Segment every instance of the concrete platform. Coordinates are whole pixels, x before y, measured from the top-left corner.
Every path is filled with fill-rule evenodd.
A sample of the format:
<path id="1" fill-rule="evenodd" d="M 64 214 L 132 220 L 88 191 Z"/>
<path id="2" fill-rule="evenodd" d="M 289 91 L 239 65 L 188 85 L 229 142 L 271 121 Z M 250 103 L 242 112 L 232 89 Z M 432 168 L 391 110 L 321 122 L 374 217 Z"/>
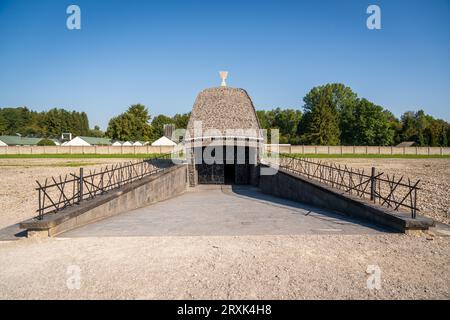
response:
<path id="1" fill-rule="evenodd" d="M 257 188 L 246 186 L 208 186 L 204 185 L 192 188 L 187 192 L 175 198 L 125 213 L 60 234 L 59 237 L 101 237 L 134 236 L 209 236 L 274 235 L 320 234 L 375 234 L 388 231 L 384 229 L 328 211 L 315 208 L 261 193 Z"/>

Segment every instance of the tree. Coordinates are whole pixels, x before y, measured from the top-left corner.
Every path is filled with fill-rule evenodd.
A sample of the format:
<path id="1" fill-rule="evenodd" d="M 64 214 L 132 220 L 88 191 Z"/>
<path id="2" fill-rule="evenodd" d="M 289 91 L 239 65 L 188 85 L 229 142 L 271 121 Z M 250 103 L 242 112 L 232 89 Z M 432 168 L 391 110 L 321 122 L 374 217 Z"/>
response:
<path id="1" fill-rule="evenodd" d="M 262 129 L 268 129 L 268 135 L 270 138 L 271 129 L 278 129 L 280 134 L 279 138 L 281 143 L 289 143 L 294 144 L 298 143 L 298 138 L 297 133 L 298 127 L 302 117 L 302 113 L 298 110 L 292 109 L 285 109 L 278 108 L 268 111 L 257 111 L 257 115 L 260 125 Z"/>
<path id="2" fill-rule="evenodd" d="M 151 123 L 153 132 L 153 137 L 152 135 L 153 140 L 157 140 L 158 139 L 164 135 L 164 125 L 169 124 L 175 124 L 175 120 L 167 116 L 161 114 L 161 115 L 156 116 Z"/>
<path id="3" fill-rule="evenodd" d="M 313 88 L 304 98 L 304 115 L 299 130 L 302 135 L 302 141 L 306 143 L 321 145 L 338 145 L 340 141 L 339 119 L 338 110 L 343 109 L 345 105 L 351 90 L 340 84 L 327 84 L 327 85 Z"/>
<path id="4" fill-rule="evenodd" d="M 41 140 L 36 144 L 39 146 L 54 146 L 56 145 L 53 140 L 47 139 L 43 139 Z"/>
<path id="5" fill-rule="evenodd" d="M 188 113 L 180 114 L 176 114 L 173 118 L 176 130 L 177 129 L 187 129 L 187 127 L 190 117 L 191 113 L 190 112 Z"/>
<path id="6" fill-rule="evenodd" d="M 2 125 L 3 129 L 2 130 L 4 135 L 14 135 L 17 133 L 23 133 L 22 131 L 26 126 L 26 125 L 30 123 L 32 118 L 32 112 L 26 107 L 19 107 L 17 108 L 5 108 L 1 109 Z"/>
<path id="7" fill-rule="evenodd" d="M 356 145 L 379 145 L 383 146 L 392 144 L 394 136 L 394 132 L 390 127 L 387 115 L 383 112 L 383 108 L 372 103 L 365 99 L 359 100 L 354 109 L 353 115 L 354 123 L 349 124 L 349 128 L 353 133 L 353 143 Z"/>
<path id="8" fill-rule="evenodd" d="M 385 115 L 389 125 L 389 129 L 391 130 L 393 135 L 393 139 L 392 143 L 396 145 L 402 142 L 401 133 L 402 127 L 402 123 L 395 117 L 393 113 L 387 110 L 382 111 Z"/>
<path id="9" fill-rule="evenodd" d="M 95 124 L 94 129 L 90 129 L 89 132 L 89 136 L 96 137 L 104 137 L 105 135 L 106 134 L 102 131 L 101 130 L 99 126 Z"/>
<path id="10" fill-rule="evenodd" d="M 25 136 L 40 136 L 59 137 L 62 132 L 70 132 L 74 135 L 89 135 L 89 123 L 87 114 L 83 112 L 72 111 L 72 112 L 63 109 L 53 108 L 46 112 L 39 112 L 32 111 L 25 107 L 18 108 L 8 108 L 0 109 L 0 125 L 1 133 L 7 135 L 12 135 L 19 133 Z"/>
<path id="11" fill-rule="evenodd" d="M 129 107 L 127 111 L 113 118 L 109 121 L 108 128 L 106 134 L 110 137 L 114 139 L 126 141 L 151 141 L 152 129 L 149 123 L 150 117 L 148 110 L 144 105 L 137 104 Z"/>
<path id="12" fill-rule="evenodd" d="M 1 112 L 0 114 L 0 135 L 2 135 L 6 134 L 7 126 L 6 120 L 5 119 L 2 114 Z M 1 111 L 1 108 L 0 110 Z"/>

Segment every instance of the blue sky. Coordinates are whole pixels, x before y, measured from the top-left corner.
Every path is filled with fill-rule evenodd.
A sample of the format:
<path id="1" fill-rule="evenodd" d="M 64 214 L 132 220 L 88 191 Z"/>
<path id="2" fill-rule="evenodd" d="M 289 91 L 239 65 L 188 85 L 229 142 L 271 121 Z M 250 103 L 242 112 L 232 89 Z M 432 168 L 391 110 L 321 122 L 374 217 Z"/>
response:
<path id="1" fill-rule="evenodd" d="M 0 0 L 0 107 L 24 105 L 38 111 L 58 107 L 88 112 L 91 126 L 98 124 L 105 130 L 109 118 L 122 112 L 133 103 L 144 103 L 153 115 L 161 113 L 169 115 L 190 111 L 198 92 L 205 88 L 220 85 L 218 70 L 229 70 L 229 86 L 246 88 L 258 109 L 278 107 L 302 108 L 302 97 L 313 87 L 330 82 L 342 82 L 364 97 L 391 110 L 398 116 L 408 110 L 421 108 L 437 117 L 450 120 L 450 0 L 368 1 L 351 0 L 303 1 L 244 1 L 187 1 L 167 0 L 163 1 L 49 0 Z M 366 25 L 366 8 L 371 4 L 380 5 L 382 13 L 382 30 L 367 30 Z M 81 7 L 81 30 L 67 30 L 66 25 L 66 7 L 75 3 Z"/>

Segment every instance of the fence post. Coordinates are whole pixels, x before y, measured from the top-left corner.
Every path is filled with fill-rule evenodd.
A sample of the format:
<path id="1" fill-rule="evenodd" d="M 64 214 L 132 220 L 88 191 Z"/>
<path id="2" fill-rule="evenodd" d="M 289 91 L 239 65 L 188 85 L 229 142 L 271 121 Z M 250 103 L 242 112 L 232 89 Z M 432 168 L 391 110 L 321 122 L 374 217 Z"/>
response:
<path id="1" fill-rule="evenodd" d="M 371 172 L 371 188 L 370 199 L 371 201 L 375 201 L 375 190 L 376 186 L 375 177 L 375 167 L 372 167 Z"/>
<path id="2" fill-rule="evenodd" d="M 79 181 L 79 204 L 83 199 L 83 190 L 84 182 L 83 184 L 84 179 L 83 168 L 80 168 Z"/>
<path id="3" fill-rule="evenodd" d="M 415 186 L 414 191 L 414 201 L 412 211 L 412 218 L 415 219 L 416 219 L 417 209 L 417 189 Z"/>
<path id="4" fill-rule="evenodd" d="M 41 188 L 39 188 L 38 193 L 39 209 L 38 208 L 39 212 L 39 220 L 42 220 L 43 216 L 43 211 L 41 199 L 41 190 L 42 192 Z"/>

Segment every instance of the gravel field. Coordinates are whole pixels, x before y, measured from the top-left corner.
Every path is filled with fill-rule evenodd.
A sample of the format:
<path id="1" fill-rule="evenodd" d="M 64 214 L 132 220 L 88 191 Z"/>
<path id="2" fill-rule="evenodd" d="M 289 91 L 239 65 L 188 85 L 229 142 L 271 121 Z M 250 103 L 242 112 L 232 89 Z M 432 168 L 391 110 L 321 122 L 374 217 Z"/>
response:
<path id="1" fill-rule="evenodd" d="M 109 163 L 113 163 L 130 161 L 130 159 L 0 159 L 0 229 L 33 217 L 35 216 L 38 203 L 36 187 L 36 180 L 42 181 L 53 176 L 65 175 L 79 170 L 76 165 L 81 164 L 84 168 L 91 169 L 99 168 Z"/>
<path id="2" fill-rule="evenodd" d="M 142 298 L 161 299 L 450 299 L 450 238 L 428 238 L 393 234 L 357 235 L 236 236 L 158 237 L 54 238 L 42 240 L 26 240 L 10 242 L 0 242 L 0 299 L 37 299 L 41 298 L 50 299 L 116 298 L 127 299 Z M 367 265 L 378 265 L 381 272 L 381 290 L 371 290 L 367 288 Z M 79 269 L 80 289 L 68 289 L 67 282 L 74 274 L 69 271 Z"/>

